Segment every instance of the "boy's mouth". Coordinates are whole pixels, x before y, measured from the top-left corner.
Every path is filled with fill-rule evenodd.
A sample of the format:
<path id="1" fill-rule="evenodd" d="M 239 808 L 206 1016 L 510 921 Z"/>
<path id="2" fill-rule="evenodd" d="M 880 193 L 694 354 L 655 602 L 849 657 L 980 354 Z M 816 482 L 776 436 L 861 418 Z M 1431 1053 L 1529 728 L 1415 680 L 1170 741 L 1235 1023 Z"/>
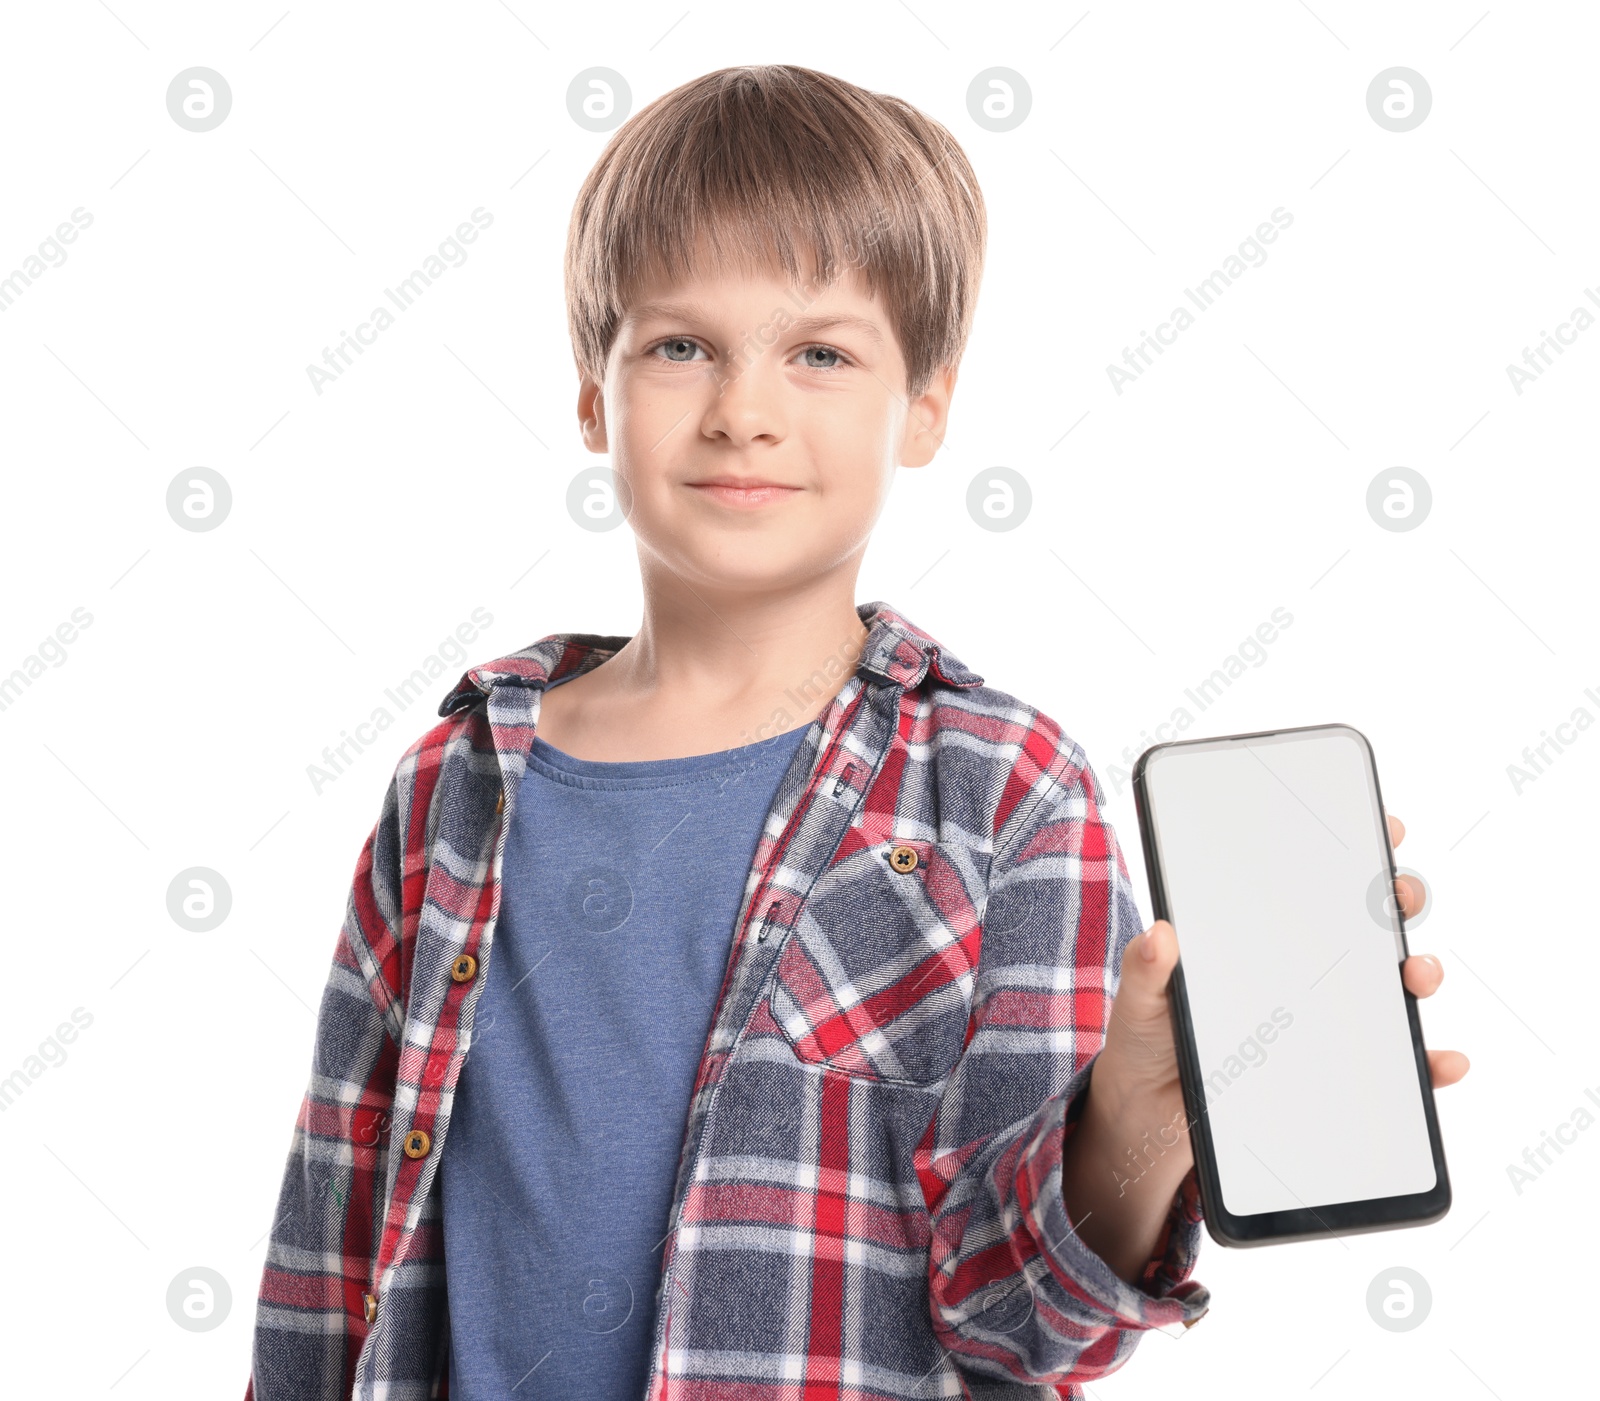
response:
<path id="1" fill-rule="evenodd" d="M 762 507 L 788 498 L 802 489 L 760 479 L 743 479 L 731 476 L 719 476 L 686 484 L 701 494 L 729 506 L 747 508 Z"/>

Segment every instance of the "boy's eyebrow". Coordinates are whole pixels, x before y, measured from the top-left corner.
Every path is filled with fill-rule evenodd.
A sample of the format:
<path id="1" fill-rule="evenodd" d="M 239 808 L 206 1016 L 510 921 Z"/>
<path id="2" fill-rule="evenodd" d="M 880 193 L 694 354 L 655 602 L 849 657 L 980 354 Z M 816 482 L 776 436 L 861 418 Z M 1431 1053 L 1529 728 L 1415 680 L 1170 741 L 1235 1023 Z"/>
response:
<path id="1" fill-rule="evenodd" d="M 788 328 L 803 335 L 819 333 L 830 329 L 841 328 L 853 330 L 867 337 L 876 345 L 882 345 L 882 333 L 874 322 L 864 318 L 843 313 L 799 318 L 790 320 Z M 703 306 L 692 303 L 657 301 L 645 303 L 630 308 L 624 319 L 632 322 L 653 319 L 690 321 L 698 319 L 709 320 L 711 316 Z"/>

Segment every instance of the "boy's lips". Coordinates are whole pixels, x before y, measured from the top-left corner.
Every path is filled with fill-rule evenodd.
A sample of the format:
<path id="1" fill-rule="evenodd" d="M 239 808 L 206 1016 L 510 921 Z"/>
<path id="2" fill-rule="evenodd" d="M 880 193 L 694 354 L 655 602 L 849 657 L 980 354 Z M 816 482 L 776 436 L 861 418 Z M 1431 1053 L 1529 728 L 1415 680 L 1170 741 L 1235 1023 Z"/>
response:
<path id="1" fill-rule="evenodd" d="M 686 484 L 705 496 L 730 506 L 748 508 L 760 507 L 785 499 L 802 489 L 762 480 L 727 477 L 718 477 Z"/>

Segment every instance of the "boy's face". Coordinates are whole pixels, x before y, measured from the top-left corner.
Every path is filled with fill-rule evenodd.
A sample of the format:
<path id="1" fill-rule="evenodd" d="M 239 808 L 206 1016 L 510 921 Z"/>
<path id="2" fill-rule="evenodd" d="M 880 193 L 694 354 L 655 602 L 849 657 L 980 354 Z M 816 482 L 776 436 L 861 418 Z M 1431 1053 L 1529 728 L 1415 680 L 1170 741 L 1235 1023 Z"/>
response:
<path id="1" fill-rule="evenodd" d="M 585 375 L 580 387 L 579 415 L 586 446 L 610 454 L 629 521 L 642 545 L 693 586 L 742 590 L 800 585 L 837 569 L 855 570 L 899 466 L 918 467 L 930 461 L 944 433 L 955 371 L 939 370 L 923 395 L 908 403 L 903 356 L 882 304 L 867 296 L 854 271 L 827 287 L 786 281 L 780 272 L 706 271 L 710 259 L 700 258 L 689 281 L 648 283 L 633 298 L 608 358 L 603 388 Z"/>

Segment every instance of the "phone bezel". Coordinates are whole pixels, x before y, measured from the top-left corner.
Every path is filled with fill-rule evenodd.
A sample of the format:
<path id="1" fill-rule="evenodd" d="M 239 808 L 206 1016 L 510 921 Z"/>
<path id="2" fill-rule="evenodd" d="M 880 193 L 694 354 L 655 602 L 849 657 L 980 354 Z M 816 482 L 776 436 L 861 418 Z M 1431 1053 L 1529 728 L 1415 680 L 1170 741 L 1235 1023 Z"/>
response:
<path id="1" fill-rule="evenodd" d="M 1244 1247 L 1310 1240 L 1427 1224 L 1440 1220 L 1449 1212 L 1452 1197 L 1416 997 L 1401 982 L 1436 1176 L 1435 1186 L 1427 1192 L 1247 1215 L 1235 1215 L 1223 1206 L 1218 1167 L 1207 1116 L 1197 1048 L 1180 955 L 1169 984 L 1169 1004 L 1203 1215 L 1209 1233 L 1221 1246 Z M 1154 918 L 1171 920 L 1146 781 L 1148 761 L 1158 751 L 1294 735 L 1345 733 L 1357 738 L 1363 748 L 1372 795 L 1386 818 L 1372 745 L 1363 733 L 1348 724 L 1331 723 L 1163 742 L 1141 752 L 1133 768 L 1133 788 Z M 1396 904 L 1395 915 L 1402 964 L 1409 954 L 1404 915 Z M 1386 819 L 1380 826 L 1392 881 L 1397 875 Z"/>

